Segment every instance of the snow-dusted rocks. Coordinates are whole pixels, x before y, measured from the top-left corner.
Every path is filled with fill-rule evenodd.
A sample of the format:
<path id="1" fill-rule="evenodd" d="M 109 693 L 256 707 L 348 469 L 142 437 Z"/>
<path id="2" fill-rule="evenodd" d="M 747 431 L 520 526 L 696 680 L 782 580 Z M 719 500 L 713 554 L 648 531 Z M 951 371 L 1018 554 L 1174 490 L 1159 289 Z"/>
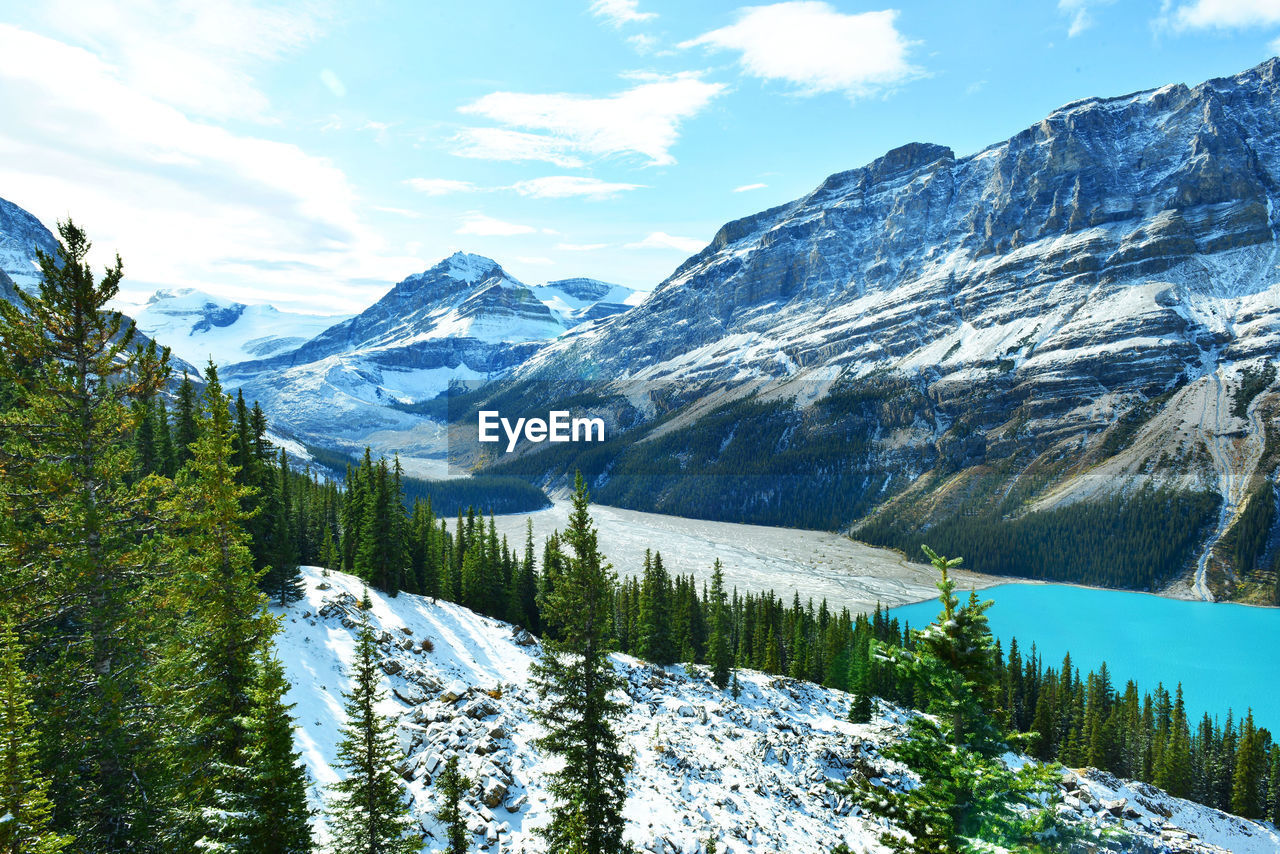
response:
<path id="1" fill-rule="evenodd" d="M 905 714 L 887 707 L 867 726 L 847 722 L 849 695 L 804 683 L 742 670 L 738 699 L 713 687 L 707 673 L 655 668 L 619 654 L 613 662 L 624 678 L 628 710 L 620 725 L 635 762 L 628 779 L 627 838 L 651 854 L 699 854 L 713 835 L 722 854 L 824 854 L 842 840 L 856 851 L 879 851 L 878 837 L 888 826 L 830 789 L 828 783 L 859 773 L 896 786 L 910 785 L 910 775 L 881 756 L 881 749 L 904 730 Z M 532 854 L 545 850 L 534 832 L 548 820 L 546 761 L 533 743 L 541 732 L 529 715 L 537 700 L 529 682 L 529 665 L 537 654 L 537 644 L 522 645 L 519 630 L 459 607 L 407 594 L 391 598 L 372 593 L 372 614 L 389 690 L 382 712 L 396 719 L 404 757 L 398 768 L 412 797 L 411 810 L 427 837 L 424 851 L 441 851 L 445 837 L 432 816 L 439 799 L 432 783 L 451 755 L 473 783 L 463 802 L 474 846 L 492 854 Z M 362 591 L 358 580 L 348 575 L 305 567 L 306 598 L 282 611 L 284 631 L 277 641 L 292 687 L 288 696 L 299 724 L 298 743 L 314 781 L 312 803 L 320 807 L 323 786 L 337 780 L 333 765 L 343 715 L 341 697 L 354 648 L 353 609 Z M 1273 829 L 1172 798 L 1152 788 L 1087 771 L 1064 782 L 1070 820 L 1092 831 L 1121 826 L 1149 852 L 1272 852 L 1280 841 Z"/>

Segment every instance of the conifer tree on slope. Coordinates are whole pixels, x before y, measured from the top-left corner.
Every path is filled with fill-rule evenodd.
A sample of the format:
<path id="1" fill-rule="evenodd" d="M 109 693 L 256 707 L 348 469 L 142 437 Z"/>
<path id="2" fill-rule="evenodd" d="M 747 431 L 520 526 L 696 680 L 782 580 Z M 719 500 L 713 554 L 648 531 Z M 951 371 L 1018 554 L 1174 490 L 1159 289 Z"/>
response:
<path id="1" fill-rule="evenodd" d="M 247 740 L 243 761 L 245 783 L 231 806 L 231 828 L 236 844 L 226 849 L 241 854 L 309 854 L 313 849 L 306 792 L 307 780 L 305 767 L 300 764 L 301 755 L 294 750 L 294 722 L 290 714 L 293 705 L 284 703 L 283 698 L 289 687 L 281 664 L 269 643 L 263 645 L 257 658 L 255 678 L 250 690 L 250 712 L 241 722 Z"/>
<path id="2" fill-rule="evenodd" d="M 173 627 L 174 643 L 170 661 L 183 685 L 182 697 L 183 725 L 170 749 L 170 765 L 200 771 L 187 776 L 178 793 L 184 805 L 194 807 L 191 833 L 217 835 L 200 814 L 236 798 L 244 781 L 239 771 L 247 741 L 240 721 L 249 714 L 255 652 L 275 631 L 275 622 L 266 614 L 249 546 L 249 537 L 242 525 L 246 515 L 243 505 L 252 490 L 237 483 L 231 452 L 234 424 L 214 365 L 208 366 L 197 437 L 190 447 L 192 457 L 179 473 L 169 511 L 181 527 L 181 535 L 173 539 L 169 560 L 179 573 L 174 582 L 189 601 L 187 612 Z"/>
<path id="3" fill-rule="evenodd" d="M 718 557 L 714 564 L 709 599 L 711 610 L 711 633 L 708 643 L 708 656 L 711 665 L 714 685 L 724 690 L 729 684 L 730 669 L 732 665 L 732 653 L 730 649 L 730 635 L 731 629 L 722 565 Z"/>
<path id="4" fill-rule="evenodd" d="M 56 854 L 69 846 L 72 840 L 54 833 L 49 826 L 51 808 L 47 797 L 48 781 L 42 777 L 35 763 L 35 732 L 25 675 L 22 671 L 17 636 L 6 624 L 0 632 L 0 854 Z"/>
<path id="5" fill-rule="evenodd" d="M 608 657 L 609 618 L 615 575 L 597 547 L 597 533 L 588 511 L 589 498 L 580 472 L 576 479 L 573 509 L 561 541 L 572 551 L 551 562 L 557 566 L 554 585 L 543 606 L 549 621 L 557 627 L 557 637 L 545 639 L 540 659 L 533 666 L 534 684 L 543 703 L 534 713 L 548 733 L 537 742 L 540 749 L 564 759 L 564 768 L 553 774 L 548 789 L 554 800 L 551 823 L 543 830 L 550 850 L 567 854 L 615 854 L 624 850 L 622 809 L 626 798 L 625 775 L 630 763 L 614 725 L 623 712 L 623 705 L 608 695 L 622 684 Z"/>
<path id="6" fill-rule="evenodd" d="M 38 761 L 50 786 L 54 828 L 76 837 L 77 850 L 153 850 L 164 771 L 153 762 L 158 727 L 153 708 L 143 701 L 143 686 L 156 683 L 148 650 L 159 593 L 154 564 L 139 552 L 151 505 L 142 498 L 155 479 L 136 479 L 133 401 L 155 395 L 167 377 L 167 352 L 133 350 L 134 327 L 106 306 L 117 292 L 124 272 L 119 257 L 97 282 L 86 260 L 90 245 L 85 233 L 69 221 L 59 224 L 60 243 L 56 258 L 38 252 L 42 280 L 37 295 L 19 294 L 21 306 L 0 300 L 0 370 L 14 404 L 0 416 L 0 482 L 14 518 L 41 523 L 6 526 L 0 549 L 0 599 L 23 616 L 18 631 L 23 643 L 58 651 L 33 668 L 33 699 L 45 726 Z"/>
<path id="7" fill-rule="evenodd" d="M 442 802 L 436 814 L 436 818 L 446 829 L 447 840 L 446 854 L 467 854 L 469 834 L 461 808 L 461 796 L 472 783 L 458 769 L 457 755 L 450 757 L 436 782 L 441 792 Z"/>
<path id="8" fill-rule="evenodd" d="M 369 614 L 372 604 L 367 591 L 361 603 L 362 615 L 352 671 L 352 688 L 344 693 L 347 721 L 338 748 L 338 764 L 348 777 L 330 787 L 336 796 L 330 803 L 329 810 L 335 850 L 344 854 L 417 854 L 421 846 L 413 831 L 402 783 L 393 766 L 398 750 L 394 737 L 392 723 L 379 714 L 376 707 L 385 698 L 380 682 L 374 633 Z"/>

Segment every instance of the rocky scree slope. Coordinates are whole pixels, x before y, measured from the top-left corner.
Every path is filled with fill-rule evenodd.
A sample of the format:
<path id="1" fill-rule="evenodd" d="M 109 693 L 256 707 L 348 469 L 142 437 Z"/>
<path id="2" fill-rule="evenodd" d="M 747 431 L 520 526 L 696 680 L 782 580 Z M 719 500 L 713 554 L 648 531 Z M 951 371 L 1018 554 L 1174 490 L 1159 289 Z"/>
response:
<path id="1" fill-rule="evenodd" d="M 741 670 L 739 698 L 714 688 L 707 673 L 651 667 L 627 656 L 614 655 L 614 665 L 624 677 L 627 711 L 620 727 L 636 762 L 628 779 L 627 838 L 653 854 L 701 854 L 712 836 L 723 854 L 779 852 L 824 854 L 841 841 L 858 851 L 881 851 L 877 837 L 890 827 L 834 793 L 826 783 L 859 774 L 895 787 L 912 785 L 911 775 L 880 755 L 883 748 L 905 731 L 906 713 L 883 706 L 870 725 L 848 723 L 849 695 L 802 682 Z M 406 594 L 393 598 L 374 593 L 371 617 L 377 633 L 387 701 L 379 711 L 394 718 L 404 757 L 399 769 L 411 797 L 410 809 L 424 835 L 424 850 L 443 850 L 445 833 L 432 817 L 440 798 L 431 783 L 451 755 L 474 784 L 463 799 L 472 846 L 486 852 L 543 852 L 536 830 L 549 820 L 546 784 L 550 760 L 532 744 L 541 732 L 528 713 L 537 700 L 527 677 L 539 645 L 527 632 L 450 604 Z M 292 686 L 286 701 L 296 703 L 297 743 L 312 777 L 311 804 L 322 806 L 324 787 L 339 779 L 334 763 L 344 715 L 340 696 L 354 652 L 361 582 L 353 576 L 304 567 L 305 599 L 277 612 L 284 622 L 277 644 Z M 1087 770 L 1063 777 L 1060 817 L 1086 831 L 1080 851 L 1188 852 L 1270 852 L 1280 845 L 1275 829 L 1167 796 L 1158 789 Z M 1119 829 L 1129 833 L 1124 848 L 1107 841 L 1102 831 Z"/>
<path id="2" fill-rule="evenodd" d="M 1206 533 L 1212 542 L 1227 532 L 1245 497 L 1274 470 L 1277 433 L 1257 414 L 1278 403 L 1275 382 L 1236 407 L 1245 372 L 1262 370 L 1280 351 L 1280 58 L 1232 77 L 1068 104 L 1010 139 L 963 158 L 941 145 L 910 143 L 859 169 L 833 175 L 802 199 L 725 225 L 707 248 L 682 264 L 643 305 L 537 353 L 495 397 L 532 404 L 548 383 L 576 379 L 565 394 L 589 391 L 605 400 L 626 440 L 609 464 L 595 464 L 599 499 L 644 509 L 832 528 L 880 514 L 929 518 L 996 508 L 1005 517 L 1151 486 L 1218 493 L 1225 505 Z M 752 460 L 777 459 L 780 487 L 741 486 L 712 509 L 680 503 L 700 475 L 768 472 Z M 573 465 L 550 458 L 512 468 L 553 478 Z M 830 507 L 806 517 L 797 511 L 817 489 L 837 494 Z M 653 475 L 643 490 L 608 484 L 624 472 Z M 651 464 L 658 450 L 681 463 L 668 470 Z"/>

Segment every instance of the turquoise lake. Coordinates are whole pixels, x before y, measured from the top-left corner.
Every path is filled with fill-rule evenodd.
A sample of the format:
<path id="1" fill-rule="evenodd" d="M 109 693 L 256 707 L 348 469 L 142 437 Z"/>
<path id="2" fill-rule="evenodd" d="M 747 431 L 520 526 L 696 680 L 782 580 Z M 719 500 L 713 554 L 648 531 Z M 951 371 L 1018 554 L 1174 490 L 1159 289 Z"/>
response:
<path id="1" fill-rule="evenodd" d="M 1133 679 L 1143 694 L 1162 682 L 1171 691 L 1181 681 L 1191 725 L 1206 711 L 1222 719 L 1230 707 L 1238 720 L 1252 706 L 1256 722 L 1277 734 L 1280 730 L 1280 609 L 1173 600 L 1146 594 L 1055 585 L 1012 583 L 979 591 L 979 596 L 995 603 L 988 612 L 991 628 L 1007 652 L 1009 638 L 1016 637 L 1024 660 L 1034 642 L 1044 663 L 1058 669 L 1065 653 L 1071 652 L 1073 665 L 1085 673 L 1106 660 L 1115 686 L 1122 691 L 1126 680 Z M 890 614 L 918 628 L 933 620 L 940 610 L 937 600 L 894 608 Z M 961 602 L 966 600 L 968 591 L 960 591 Z"/>

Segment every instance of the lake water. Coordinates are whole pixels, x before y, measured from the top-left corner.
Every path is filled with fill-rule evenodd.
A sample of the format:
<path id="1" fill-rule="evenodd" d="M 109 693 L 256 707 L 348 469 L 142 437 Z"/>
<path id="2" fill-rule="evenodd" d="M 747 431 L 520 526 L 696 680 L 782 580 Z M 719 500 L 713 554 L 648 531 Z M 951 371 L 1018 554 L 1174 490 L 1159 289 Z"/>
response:
<path id="1" fill-rule="evenodd" d="M 1128 679 L 1135 680 L 1142 694 L 1153 689 L 1159 681 L 1171 690 L 1181 681 L 1192 729 L 1204 711 L 1222 719 L 1230 707 L 1238 720 L 1252 706 L 1256 723 L 1280 734 L 1280 609 L 1175 600 L 1146 594 L 1055 585 L 1014 583 L 979 591 L 979 597 L 996 602 L 988 611 L 991 628 L 1007 652 L 1009 638 L 1016 637 L 1024 660 L 1034 642 L 1043 661 L 1057 669 L 1067 651 L 1084 674 L 1106 660 L 1115 686 L 1121 690 Z M 933 620 L 940 610 L 937 600 L 894 608 L 890 613 L 918 628 Z M 967 599 L 967 590 L 960 593 L 962 603 Z"/>

